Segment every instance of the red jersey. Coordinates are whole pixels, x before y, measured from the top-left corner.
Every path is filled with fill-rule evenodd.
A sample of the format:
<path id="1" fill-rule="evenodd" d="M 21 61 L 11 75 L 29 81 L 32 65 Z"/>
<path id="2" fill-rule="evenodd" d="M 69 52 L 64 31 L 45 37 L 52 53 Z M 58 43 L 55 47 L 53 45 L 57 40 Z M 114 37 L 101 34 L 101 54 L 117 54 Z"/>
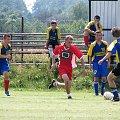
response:
<path id="1" fill-rule="evenodd" d="M 70 48 L 65 48 L 65 46 L 63 45 L 59 45 L 61 46 L 57 46 L 54 50 L 53 52 L 55 55 L 59 55 L 60 59 L 59 67 L 63 68 L 72 69 L 72 61 L 73 55 L 77 56 L 79 59 L 84 55 L 82 53 L 79 49 L 79 48 L 73 45 L 70 46 Z"/>

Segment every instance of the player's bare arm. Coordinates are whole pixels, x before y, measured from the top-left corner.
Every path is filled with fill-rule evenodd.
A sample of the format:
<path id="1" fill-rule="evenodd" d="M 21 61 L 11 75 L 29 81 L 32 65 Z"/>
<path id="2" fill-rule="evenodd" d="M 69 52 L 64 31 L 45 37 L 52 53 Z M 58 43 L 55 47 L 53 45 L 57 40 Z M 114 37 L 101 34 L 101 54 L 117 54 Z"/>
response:
<path id="1" fill-rule="evenodd" d="M 11 59 L 11 55 L 9 54 L 5 55 L 1 55 L 0 53 L 0 58 L 4 58 Z"/>
<path id="2" fill-rule="evenodd" d="M 54 70 L 55 68 L 55 55 L 53 53 L 52 58 L 52 66 L 51 66 Z"/>
<path id="3" fill-rule="evenodd" d="M 83 73 L 83 74 L 87 76 L 88 74 L 86 70 L 85 69 L 84 59 L 83 58 L 79 59 L 81 60 L 81 66 Z"/>
<path id="4" fill-rule="evenodd" d="M 89 60 L 89 69 L 92 70 L 93 69 L 92 62 L 92 57 L 90 55 Z"/>
<path id="5" fill-rule="evenodd" d="M 110 52 L 108 52 L 104 58 L 100 60 L 99 60 L 98 64 L 100 64 L 105 60 L 109 58 L 111 58 L 109 57 L 113 54 Z"/>

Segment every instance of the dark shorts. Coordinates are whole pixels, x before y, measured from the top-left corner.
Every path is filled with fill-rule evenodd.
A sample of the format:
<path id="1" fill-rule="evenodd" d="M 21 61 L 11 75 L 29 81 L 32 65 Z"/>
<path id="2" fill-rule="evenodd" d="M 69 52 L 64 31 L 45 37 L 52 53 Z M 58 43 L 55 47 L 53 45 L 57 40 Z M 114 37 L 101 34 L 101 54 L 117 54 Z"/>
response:
<path id="1" fill-rule="evenodd" d="M 90 35 L 89 42 L 88 40 L 89 45 L 93 42 L 95 41 L 95 36 Z"/>
<path id="2" fill-rule="evenodd" d="M 119 76 L 120 74 L 120 63 L 118 63 L 112 71 L 112 72 L 115 76 Z"/>
<path id="3" fill-rule="evenodd" d="M 8 63 L 0 63 L 0 75 L 3 75 L 3 72 L 8 71 L 10 71 L 10 68 Z"/>
<path id="4" fill-rule="evenodd" d="M 50 41 L 49 42 L 47 46 L 52 45 L 53 50 L 55 47 L 56 46 L 60 44 L 56 41 L 52 41 L 54 40 Z"/>

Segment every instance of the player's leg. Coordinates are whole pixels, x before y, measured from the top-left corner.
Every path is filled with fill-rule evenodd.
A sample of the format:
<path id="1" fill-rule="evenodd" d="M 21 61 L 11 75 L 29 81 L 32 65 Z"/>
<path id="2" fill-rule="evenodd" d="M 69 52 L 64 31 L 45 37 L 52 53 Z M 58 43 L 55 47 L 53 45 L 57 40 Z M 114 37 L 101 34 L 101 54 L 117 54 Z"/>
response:
<path id="1" fill-rule="evenodd" d="M 51 44 L 49 42 L 48 48 L 50 60 L 50 68 L 52 64 L 52 58 L 53 48 Z"/>
<path id="2" fill-rule="evenodd" d="M 99 79 L 98 77 L 94 77 L 94 91 L 96 96 L 100 95 L 99 94 L 99 90 L 98 92 L 99 86 L 99 81 L 98 83 Z"/>
<path id="3" fill-rule="evenodd" d="M 114 80 L 116 79 L 116 75 L 115 77 L 114 73 L 111 72 L 113 71 L 111 71 L 108 76 L 107 79 L 110 87 L 114 96 L 113 99 L 113 101 L 119 101 L 119 96 L 117 88 Z"/>
<path id="4" fill-rule="evenodd" d="M 8 91 L 10 81 L 9 78 L 9 74 L 10 68 L 8 63 L 4 64 L 1 64 L 1 72 L 4 77 L 4 83 L 5 93 L 7 96 L 11 96 L 10 95 L 9 89 Z"/>
<path id="5" fill-rule="evenodd" d="M 101 84 L 101 95 L 103 95 L 105 91 L 106 78 L 107 77 L 102 77 Z"/>
<path id="6" fill-rule="evenodd" d="M 58 81 L 55 79 L 53 79 L 48 87 L 50 89 L 53 87 L 59 86 L 60 87 L 65 88 L 65 83 L 62 83 Z"/>
<path id="7" fill-rule="evenodd" d="M 86 46 L 88 46 L 89 34 L 89 33 L 86 29 L 84 32 L 84 42 Z"/>
<path id="8" fill-rule="evenodd" d="M 105 60 L 101 65 L 99 65 L 100 70 L 101 72 L 100 71 L 101 77 L 101 95 L 103 95 L 105 91 L 105 86 L 107 79 L 108 72 L 107 63 Z"/>
<path id="9" fill-rule="evenodd" d="M 117 87 L 114 80 L 115 80 L 117 76 L 120 76 L 120 63 L 118 63 L 116 67 L 110 72 L 107 78 L 109 85 L 112 90 L 113 96 L 114 94 L 113 101 L 119 101 L 119 96 L 118 92 Z"/>
<path id="10" fill-rule="evenodd" d="M 70 90 L 71 86 L 71 81 L 68 76 L 67 74 L 63 74 L 62 77 L 63 81 L 64 79 L 65 87 L 68 99 L 71 99 L 72 98 Z"/>
<path id="11" fill-rule="evenodd" d="M 93 74 L 94 78 L 94 91 L 96 96 L 98 96 L 99 90 L 98 92 L 99 82 L 100 74 L 99 70 L 99 66 L 97 62 L 93 62 L 93 72 L 94 76 Z"/>
<path id="12" fill-rule="evenodd" d="M 58 57 L 60 56 L 56 55 L 55 56 L 55 62 L 57 62 L 58 64 L 59 60 Z M 56 43 L 55 48 L 58 46 Z"/>
<path id="13" fill-rule="evenodd" d="M 8 90 L 9 88 L 9 82 L 10 84 L 9 76 L 9 72 L 8 71 L 4 71 L 3 73 L 4 79 L 4 84 L 5 94 L 8 96 L 10 96 L 10 91 Z"/>

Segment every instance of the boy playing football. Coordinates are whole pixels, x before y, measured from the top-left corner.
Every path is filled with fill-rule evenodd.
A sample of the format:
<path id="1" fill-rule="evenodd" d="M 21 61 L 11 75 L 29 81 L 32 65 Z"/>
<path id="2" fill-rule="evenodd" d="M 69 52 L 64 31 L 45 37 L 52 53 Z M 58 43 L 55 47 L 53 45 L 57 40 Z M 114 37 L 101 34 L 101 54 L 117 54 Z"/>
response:
<path id="1" fill-rule="evenodd" d="M 72 99 L 71 93 L 70 90 L 71 86 L 72 74 L 72 59 L 74 55 L 78 57 L 81 61 L 83 73 L 86 75 L 87 75 L 87 73 L 85 69 L 83 57 L 83 55 L 81 51 L 76 46 L 72 45 L 73 37 L 71 35 L 67 35 L 65 38 L 65 43 L 62 45 L 56 47 L 53 52 L 52 67 L 53 68 L 55 68 L 55 55 L 59 55 L 60 59 L 60 64 L 59 62 L 58 70 L 60 77 L 64 82 L 65 83 L 61 83 L 55 80 L 53 80 L 49 86 L 49 90 L 51 87 L 58 86 L 65 88 L 66 90 L 67 95 L 68 99 Z"/>
<path id="2" fill-rule="evenodd" d="M 4 34 L 3 40 L 0 44 L 0 75 L 3 75 L 4 77 L 4 82 L 5 94 L 8 96 L 10 96 L 10 91 L 8 89 L 10 80 L 9 79 L 9 72 L 10 68 L 9 65 L 8 60 L 11 59 L 11 55 L 9 53 L 10 48 L 10 44 L 11 36 L 7 34 L 5 36 Z"/>

